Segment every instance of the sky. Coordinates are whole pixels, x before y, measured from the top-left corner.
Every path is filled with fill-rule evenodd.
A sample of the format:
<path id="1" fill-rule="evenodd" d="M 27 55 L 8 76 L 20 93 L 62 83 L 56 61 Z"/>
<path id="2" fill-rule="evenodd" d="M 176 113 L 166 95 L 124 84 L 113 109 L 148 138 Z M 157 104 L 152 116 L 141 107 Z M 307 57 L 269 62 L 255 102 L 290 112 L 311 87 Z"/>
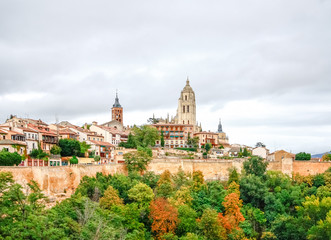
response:
<path id="1" fill-rule="evenodd" d="M 160 117 L 175 115 L 178 99 L 188 77 L 196 96 L 197 110 L 197 120 L 202 123 L 203 130 L 216 131 L 220 118 L 231 143 L 237 143 L 254 146 L 256 142 L 263 142 L 272 151 L 282 149 L 295 153 L 303 151 L 313 153 L 331 151 L 331 1 L 305 0 L 268 0 L 262 1 L 244 0 L 222 1 L 218 0 L 200 1 L 173 0 L 161 1 L 62 0 L 52 1 L 0 0 L 0 124 L 12 114 L 22 117 L 41 119 L 46 122 L 65 121 L 80 125 L 94 121 L 101 123 L 111 120 L 111 108 L 118 88 L 120 102 L 124 109 L 124 125 L 143 124 L 153 115 Z"/>

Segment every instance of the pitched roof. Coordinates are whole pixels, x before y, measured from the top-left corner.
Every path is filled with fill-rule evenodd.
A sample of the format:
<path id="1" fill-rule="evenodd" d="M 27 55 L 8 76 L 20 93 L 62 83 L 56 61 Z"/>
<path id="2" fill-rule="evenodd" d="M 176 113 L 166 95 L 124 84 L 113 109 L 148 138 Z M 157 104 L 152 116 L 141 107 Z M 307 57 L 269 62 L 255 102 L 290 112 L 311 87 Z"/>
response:
<path id="1" fill-rule="evenodd" d="M 0 129 L 0 134 L 7 134 L 7 132 Z"/>
<path id="2" fill-rule="evenodd" d="M 32 132 L 36 133 L 39 132 L 31 128 L 21 127 L 17 127 L 20 129 L 26 132 Z"/>
<path id="3" fill-rule="evenodd" d="M 99 141 L 91 140 L 87 140 L 90 142 L 96 145 L 105 146 L 115 146 L 113 145 L 112 144 L 108 142 Z"/>

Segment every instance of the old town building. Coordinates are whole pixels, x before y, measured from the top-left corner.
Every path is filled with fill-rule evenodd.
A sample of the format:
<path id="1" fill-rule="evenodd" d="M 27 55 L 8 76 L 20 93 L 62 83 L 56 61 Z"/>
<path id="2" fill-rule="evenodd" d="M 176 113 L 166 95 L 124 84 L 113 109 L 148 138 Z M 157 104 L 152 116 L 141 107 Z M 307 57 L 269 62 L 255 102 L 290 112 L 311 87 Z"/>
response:
<path id="1" fill-rule="evenodd" d="M 158 130 L 160 134 L 164 134 L 163 135 L 165 143 L 165 147 L 173 148 L 182 147 L 186 147 L 186 143 L 188 136 L 193 137 L 194 127 L 193 125 L 187 124 L 175 124 L 157 123 L 159 124 L 155 124 L 151 125 L 153 126 Z M 160 146 L 161 144 L 161 140 L 157 140 L 155 145 Z"/>

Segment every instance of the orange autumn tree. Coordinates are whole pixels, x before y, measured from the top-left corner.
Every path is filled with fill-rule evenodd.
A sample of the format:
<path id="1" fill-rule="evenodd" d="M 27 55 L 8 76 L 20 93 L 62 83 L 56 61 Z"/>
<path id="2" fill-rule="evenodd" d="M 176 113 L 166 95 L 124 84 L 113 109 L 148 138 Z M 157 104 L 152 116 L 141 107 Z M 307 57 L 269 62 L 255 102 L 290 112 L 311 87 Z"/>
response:
<path id="1" fill-rule="evenodd" d="M 240 213 L 240 209 L 242 206 L 242 200 L 239 199 L 239 195 L 236 193 L 231 193 L 226 196 L 224 200 L 223 205 L 225 209 L 225 214 L 219 213 L 219 217 L 222 223 L 222 224 L 227 231 L 227 233 L 231 233 L 235 230 L 240 230 L 239 223 L 245 220 L 245 219 L 241 212 Z"/>
<path id="2" fill-rule="evenodd" d="M 152 223 L 151 229 L 156 238 L 157 239 L 161 239 L 162 236 L 167 233 L 173 233 L 174 235 L 176 227 L 179 221 L 178 217 L 178 213 L 177 209 L 170 204 L 165 198 L 157 198 L 151 203 L 150 208 L 150 218 L 151 218 L 153 222 Z"/>

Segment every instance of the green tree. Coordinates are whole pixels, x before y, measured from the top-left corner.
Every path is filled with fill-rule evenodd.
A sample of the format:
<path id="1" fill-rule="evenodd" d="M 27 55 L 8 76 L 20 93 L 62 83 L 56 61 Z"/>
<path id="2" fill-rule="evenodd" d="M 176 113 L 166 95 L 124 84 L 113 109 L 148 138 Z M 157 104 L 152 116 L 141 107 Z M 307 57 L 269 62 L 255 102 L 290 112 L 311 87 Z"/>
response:
<path id="1" fill-rule="evenodd" d="M 124 154 L 125 163 L 127 167 L 128 171 L 137 171 L 142 172 L 144 169 L 145 171 L 148 164 L 152 159 L 152 158 L 147 152 L 142 150 L 137 150 L 139 151 Z"/>
<path id="2" fill-rule="evenodd" d="M 103 197 L 101 198 L 100 199 L 99 204 L 100 202 L 100 206 L 106 209 L 110 209 L 115 205 L 121 205 L 123 204 L 123 200 L 118 196 L 118 191 L 111 186 L 109 186 L 105 192 Z"/>
<path id="3" fill-rule="evenodd" d="M 198 238 L 200 237 L 194 233 L 186 233 L 188 234 L 184 236 L 179 239 L 180 240 L 198 240 L 202 238 Z"/>
<path id="4" fill-rule="evenodd" d="M 331 161 L 331 154 L 327 153 L 325 153 L 322 157 L 322 159 L 320 160 L 325 161 Z"/>
<path id="5" fill-rule="evenodd" d="M 261 238 L 263 232 L 266 226 L 267 219 L 266 218 L 264 214 L 260 209 L 252 207 L 249 203 L 246 206 L 245 204 L 241 210 L 244 216 L 245 220 L 245 222 L 241 224 L 243 230 L 244 230 L 245 234 L 251 238 L 257 238 L 257 239 Z"/>
<path id="6" fill-rule="evenodd" d="M 258 176 L 262 176 L 265 174 L 268 163 L 269 162 L 264 161 L 263 158 L 257 156 L 253 156 L 244 162 L 243 166 L 246 173 L 247 174 L 252 174 Z"/>
<path id="7" fill-rule="evenodd" d="M 134 134 L 135 141 L 137 146 L 146 147 L 151 147 L 155 146 L 155 142 L 160 139 L 160 136 L 156 128 L 147 125 L 143 125 L 139 127 L 135 126 L 133 127 L 132 131 Z"/>
<path id="8" fill-rule="evenodd" d="M 55 145 L 51 148 L 50 152 L 51 154 L 58 155 L 60 154 L 62 149 L 58 146 L 56 145 Z"/>
<path id="9" fill-rule="evenodd" d="M 147 208 L 152 200 L 153 200 L 154 196 L 153 190 L 150 187 L 143 183 L 138 183 L 132 188 L 128 191 L 128 198 L 136 202 L 140 208 Z"/>
<path id="10" fill-rule="evenodd" d="M 244 148 L 242 155 L 244 157 L 248 157 L 250 155 L 247 149 L 248 148 Z"/>
<path id="11" fill-rule="evenodd" d="M 94 161 L 98 162 L 99 160 L 100 162 L 101 157 L 99 155 L 95 155 L 97 156 L 94 156 Z"/>
<path id="12" fill-rule="evenodd" d="M 331 235 L 331 209 L 327 214 L 326 219 L 324 220 L 319 220 L 315 226 L 311 227 L 309 231 L 308 232 L 308 236 L 307 238 L 311 240 L 320 239 L 330 239 Z"/>
<path id="13" fill-rule="evenodd" d="M 162 197 L 167 198 L 171 196 L 174 192 L 174 185 L 172 180 L 170 171 L 168 169 L 161 174 L 160 178 L 157 183 L 157 186 L 155 190 L 157 198 L 158 197 Z"/>
<path id="14" fill-rule="evenodd" d="M 199 137 L 195 137 L 191 138 L 190 135 L 190 133 L 188 133 L 187 141 L 186 144 L 191 147 L 196 150 L 198 147 L 199 141 Z"/>
<path id="15" fill-rule="evenodd" d="M 218 214 L 216 210 L 212 209 L 206 209 L 203 213 L 203 214 L 200 220 L 199 225 L 201 232 L 205 237 L 206 239 L 211 240 L 218 240 L 227 239 L 226 232 L 219 219 L 218 218 Z"/>
<path id="16" fill-rule="evenodd" d="M 246 204 L 251 203 L 254 207 L 258 208 L 263 209 L 265 205 L 265 197 L 268 191 L 268 187 L 267 187 L 265 182 L 262 178 L 255 175 L 247 175 L 249 176 L 242 177 L 240 181 L 240 195 L 243 200 Z"/>
<path id="17" fill-rule="evenodd" d="M 137 146 L 136 141 L 134 136 L 130 133 L 128 136 L 128 138 L 127 142 L 122 142 L 118 145 L 121 147 L 130 148 L 137 148 Z"/>
<path id="18" fill-rule="evenodd" d="M 301 152 L 295 155 L 295 160 L 310 160 L 311 158 L 311 154 L 309 153 Z"/>
<path id="19" fill-rule="evenodd" d="M 191 178 L 190 174 L 186 174 L 181 167 L 179 167 L 178 172 L 172 176 L 173 181 L 175 185 L 176 189 L 180 189 L 183 186 L 188 186 L 192 185 L 192 176 Z"/>
<path id="20" fill-rule="evenodd" d="M 232 183 L 232 182 L 236 182 L 238 185 L 239 181 L 239 175 L 236 169 L 237 168 L 230 168 L 229 170 L 229 174 L 228 185 Z"/>
<path id="21" fill-rule="evenodd" d="M 84 140 L 83 142 L 79 142 L 80 146 L 80 154 L 78 154 L 82 157 L 85 157 L 85 154 L 89 152 L 88 151 L 91 147 L 91 145 L 87 144 Z"/>
<path id="22" fill-rule="evenodd" d="M 22 156 L 20 156 L 17 152 L 11 153 L 7 151 L 4 149 L 3 148 L 0 152 L 0 166 L 11 166 L 18 165 L 20 164 L 22 160 Z"/>
<path id="23" fill-rule="evenodd" d="M 164 147 L 165 143 L 164 137 L 163 130 L 161 130 L 161 147 Z"/>
<path id="24" fill-rule="evenodd" d="M 206 152 L 208 153 L 212 147 L 213 146 L 209 143 L 206 143 L 205 148 Z"/>
<path id="25" fill-rule="evenodd" d="M 47 160 L 48 158 L 48 154 L 44 152 L 41 148 L 40 144 L 38 144 L 38 149 L 33 149 L 29 155 L 32 159 L 38 159 Z"/>
<path id="26" fill-rule="evenodd" d="M 204 178 L 203 174 L 199 169 L 198 171 L 194 171 L 193 174 L 193 190 L 197 191 L 201 189 L 201 188 L 204 183 Z"/>
<path id="27" fill-rule="evenodd" d="M 183 236 L 190 232 L 192 233 L 196 231 L 197 227 L 197 221 L 196 223 L 197 214 L 195 210 L 186 205 L 181 205 L 178 209 L 179 224 L 178 225 L 176 232 L 178 236 Z"/>
<path id="28" fill-rule="evenodd" d="M 156 175 L 155 173 L 151 171 L 147 171 L 147 173 L 146 171 L 142 177 L 142 182 L 144 183 L 153 189 L 157 186 L 157 183 L 160 177 L 160 175 Z"/>
<path id="29" fill-rule="evenodd" d="M 60 146 L 62 150 L 61 152 L 61 156 L 77 156 L 81 151 L 81 147 L 80 142 L 74 139 L 60 139 L 59 142 L 59 146 Z"/>

